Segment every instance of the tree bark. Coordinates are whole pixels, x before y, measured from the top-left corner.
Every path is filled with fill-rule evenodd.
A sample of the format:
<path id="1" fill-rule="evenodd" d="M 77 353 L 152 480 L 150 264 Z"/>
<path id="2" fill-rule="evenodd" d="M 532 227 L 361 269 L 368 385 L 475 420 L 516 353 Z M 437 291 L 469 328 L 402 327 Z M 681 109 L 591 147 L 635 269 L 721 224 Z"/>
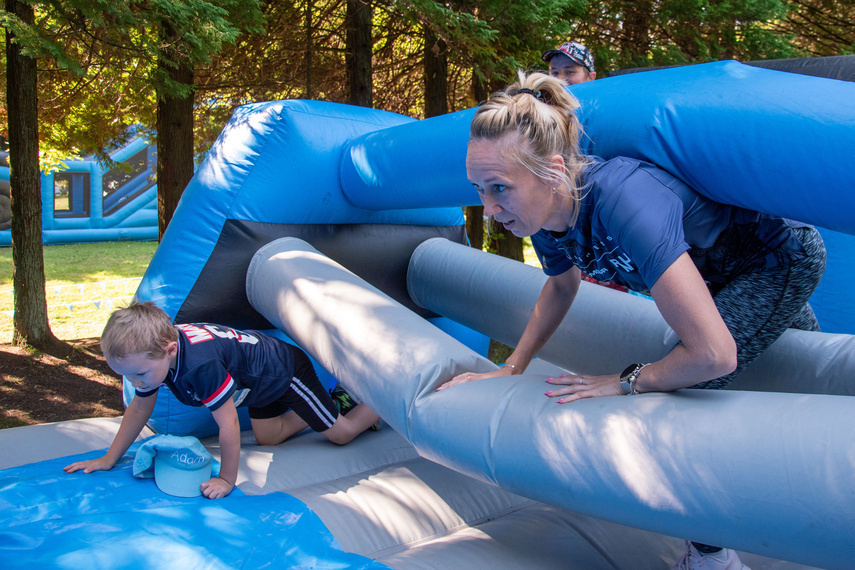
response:
<path id="1" fill-rule="evenodd" d="M 501 256 L 520 261 L 524 261 L 523 246 L 523 239 L 517 237 L 500 225 L 495 223 L 491 217 L 488 222 L 490 226 L 488 247 Z M 484 231 L 483 206 L 466 207 L 466 217 L 467 231 L 472 247 L 476 247 L 476 243 L 480 244 L 478 249 L 483 249 L 483 235 Z M 481 79 L 477 74 L 473 72 L 473 96 L 479 103 L 487 100 L 490 95 L 490 86 L 487 81 Z"/>
<path id="2" fill-rule="evenodd" d="M 624 17 L 623 26 L 623 33 L 620 39 L 621 46 L 624 52 L 632 54 L 633 61 L 637 61 L 641 66 L 644 56 L 650 51 L 650 22 L 653 10 L 652 0 L 634 0 L 623 2 Z"/>
<path id="3" fill-rule="evenodd" d="M 305 12 L 305 39 L 306 43 L 305 50 L 305 99 L 312 100 L 312 77 L 313 55 L 313 17 L 314 2 L 311 0 L 307 0 Z"/>
<path id="4" fill-rule="evenodd" d="M 491 240 L 490 244 L 495 250 L 498 255 L 511 259 L 522 262 L 524 261 L 523 246 L 523 239 L 518 237 L 490 218 L 491 228 Z"/>
<path id="5" fill-rule="evenodd" d="M 484 244 L 484 232 L 485 228 L 483 214 L 484 206 L 469 206 L 464 208 L 465 217 L 466 231 L 471 247 L 482 251 Z"/>
<path id="6" fill-rule="evenodd" d="M 12 41 L 15 37 L 6 29 L 7 83 L 6 88 L 8 117 L 11 200 L 11 220 L 14 296 L 13 345 L 30 345 L 46 351 L 67 345 L 57 339 L 50 329 L 47 311 L 42 234 L 42 210 L 39 156 L 37 73 L 36 60 L 22 54 L 20 46 Z M 31 26 L 34 22 L 34 10 L 32 6 L 18 0 L 6 0 L 6 10 Z"/>
<path id="7" fill-rule="evenodd" d="M 373 107 L 373 85 L 372 62 L 373 49 L 372 30 L 372 9 L 368 0 L 347 0 L 346 33 L 346 62 L 349 100 L 350 104 L 369 108 Z"/>
<path id="8" fill-rule="evenodd" d="M 484 210 L 483 205 L 464 207 L 466 230 L 471 247 L 482 251 L 484 247 L 484 235 L 485 227 L 483 214 Z M 487 100 L 489 96 L 489 90 L 486 81 L 480 78 L 477 73 L 473 73 L 473 96 L 476 102 L 480 103 Z"/>
<path id="9" fill-rule="evenodd" d="M 447 91 L 448 93 L 447 71 L 448 67 L 446 42 L 431 29 L 425 25 L 424 39 L 425 37 L 424 62 L 425 88 L 425 117 L 428 118 L 448 113 Z"/>
<path id="10" fill-rule="evenodd" d="M 164 88 L 159 88 L 157 107 L 156 129 L 157 133 L 157 164 L 159 239 L 162 238 L 183 192 L 193 175 L 194 168 L 193 151 L 193 94 L 183 97 L 170 94 Z M 179 60 L 177 64 L 171 64 L 161 58 L 158 63 L 162 71 L 174 81 L 187 85 L 193 85 L 193 69 L 189 63 Z"/>

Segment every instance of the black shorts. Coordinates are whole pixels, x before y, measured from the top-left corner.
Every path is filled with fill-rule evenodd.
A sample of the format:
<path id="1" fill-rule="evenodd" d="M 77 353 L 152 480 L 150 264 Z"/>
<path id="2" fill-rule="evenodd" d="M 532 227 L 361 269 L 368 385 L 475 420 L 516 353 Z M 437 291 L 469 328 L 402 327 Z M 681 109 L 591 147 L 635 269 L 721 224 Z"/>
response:
<path id="1" fill-rule="evenodd" d="M 334 424 L 338 416 L 338 410 L 330 395 L 319 380 L 317 375 L 308 356 L 298 347 L 291 345 L 295 361 L 294 376 L 288 390 L 278 399 L 264 406 L 248 408 L 250 419 L 267 419 L 279 416 L 292 409 L 302 419 L 315 431 L 320 432 L 327 430 Z"/>

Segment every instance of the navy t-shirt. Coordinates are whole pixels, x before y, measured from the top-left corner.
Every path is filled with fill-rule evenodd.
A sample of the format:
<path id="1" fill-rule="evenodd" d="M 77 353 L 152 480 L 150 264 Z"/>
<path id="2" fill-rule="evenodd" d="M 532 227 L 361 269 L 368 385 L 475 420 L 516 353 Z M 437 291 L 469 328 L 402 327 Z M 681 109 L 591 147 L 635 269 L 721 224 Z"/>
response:
<path id="1" fill-rule="evenodd" d="M 212 411 L 218 409 L 227 398 L 232 398 L 237 406 L 262 407 L 280 398 L 290 386 L 294 372 L 294 359 L 291 346 L 285 342 L 256 331 L 240 331 L 219 325 L 204 323 L 175 325 L 178 333 L 178 351 L 175 371 L 171 370 L 164 383 L 181 403 L 197 407 L 206 406 Z M 155 391 L 143 392 L 137 390 L 136 394 L 143 397 L 152 395 Z"/>
<path id="2" fill-rule="evenodd" d="M 558 275 L 575 266 L 597 280 L 615 282 L 635 291 L 647 293 L 663 273 L 686 250 L 714 293 L 737 275 L 788 264 L 806 255 L 792 228 L 805 225 L 781 218 L 715 202 L 697 192 L 675 177 L 649 163 L 624 157 L 608 160 L 592 157 L 592 163 L 582 175 L 583 193 L 578 221 L 564 234 L 541 230 L 530 238 L 546 275 Z"/>

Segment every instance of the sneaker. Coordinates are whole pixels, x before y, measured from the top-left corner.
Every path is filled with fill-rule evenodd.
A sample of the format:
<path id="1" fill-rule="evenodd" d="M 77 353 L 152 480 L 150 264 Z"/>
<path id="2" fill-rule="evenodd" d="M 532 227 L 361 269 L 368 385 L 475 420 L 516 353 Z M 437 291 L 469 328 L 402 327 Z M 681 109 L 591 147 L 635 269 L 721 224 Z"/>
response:
<path id="1" fill-rule="evenodd" d="M 672 569 L 677 570 L 751 570 L 742 563 L 735 551 L 724 548 L 720 551 L 708 554 L 701 554 L 690 541 L 686 541 L 687 551 Z"/>
<path id="2" fill-rule="evenodd" d="M 338 384 L 329 392 L 332 399 L 335 404 L 340 415 L 344 416 L 346 415 L 361 402 L 349 393 L 339 384 Z M 368 428 L 370 431 L 379 431 L 379 421 Z"/>

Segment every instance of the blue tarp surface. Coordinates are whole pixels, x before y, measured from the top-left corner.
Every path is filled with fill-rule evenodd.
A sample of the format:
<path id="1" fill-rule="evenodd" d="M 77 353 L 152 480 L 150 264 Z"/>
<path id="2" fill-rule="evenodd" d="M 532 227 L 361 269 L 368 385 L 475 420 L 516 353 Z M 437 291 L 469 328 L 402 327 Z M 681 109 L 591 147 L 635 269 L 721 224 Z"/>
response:
<path id="1" fill-rule="evenodd" d="M 115 468 L 108 472 L 66 474 L 62 468 L 71 462 L 101 456 L 104 450 L 41 462 L 0 471 L 0 568 L 121 568 L 126 569 L 175 568 L 388 568 L 363 556 L 344 552 L 324 524 L 304 503 L 284 493 L 248 496 L 237 488 L 225 499 L 179 498 L 163 494 L 151 479 L 133 478 L 132 468 L 137 442 Z"/>

